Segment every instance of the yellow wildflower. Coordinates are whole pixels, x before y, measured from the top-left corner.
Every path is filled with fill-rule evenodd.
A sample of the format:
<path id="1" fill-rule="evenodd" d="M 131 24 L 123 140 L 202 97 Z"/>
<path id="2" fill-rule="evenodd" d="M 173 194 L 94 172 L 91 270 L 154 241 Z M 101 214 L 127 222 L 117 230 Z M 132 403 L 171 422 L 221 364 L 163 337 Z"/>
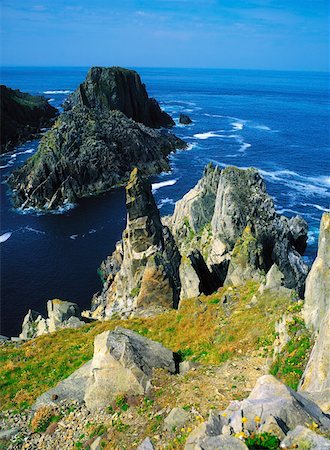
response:
<path id="1" fill-rule="evenodd" d="M 248 423 L 248 418 L 247 417 L 243 417 L 242 420 L 242 422 L 244 425 L 247 421 Z"/>
<path id="2" fill-rule="evenodd" d="M 256 423 L 260 423 L 261 422 L 261 418 L 259 416 L 255 416 L 254 420 Z"/>

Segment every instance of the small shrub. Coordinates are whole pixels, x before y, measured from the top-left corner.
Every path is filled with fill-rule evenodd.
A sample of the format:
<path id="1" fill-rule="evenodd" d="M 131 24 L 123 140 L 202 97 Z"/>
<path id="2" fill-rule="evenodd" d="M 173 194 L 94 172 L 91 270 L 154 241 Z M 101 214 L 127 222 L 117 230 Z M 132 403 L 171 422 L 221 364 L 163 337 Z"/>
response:
<path id="1" fill-rule="evenodd" d="M 33 432 L 38 433 L 45 432 L 48 427 L 50 423 L 58 421 L 61 417 L 52 406 L 43 406 L 37 410 L 31 422 L 31 428 Z"/>
<path id="2" fill-rule="evenodd" d="M 129 406 L 127 402 L 127 397 L 124 395 L 118 395 L 115 401 L 116 406 L 122 410 L 123 411 L 127 411 L 129 408 Z"/>
<path id="3" fill-rule="evenodd" d="M 278 449 L 280 444 L 280 440 L 274 435 L 270 433 L 264 432 L 262 433 L 252 433 L 251 436 L 250 436 L 245 439 L 245 443 L 249 449 L 258 450 L 267 449 L 272 450 L 276 450 Z"/>

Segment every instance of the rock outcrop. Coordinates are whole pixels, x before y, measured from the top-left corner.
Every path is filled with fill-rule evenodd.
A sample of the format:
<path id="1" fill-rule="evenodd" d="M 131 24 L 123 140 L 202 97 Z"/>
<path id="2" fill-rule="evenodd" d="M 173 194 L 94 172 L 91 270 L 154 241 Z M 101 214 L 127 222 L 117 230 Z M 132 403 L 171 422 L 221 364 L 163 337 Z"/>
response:
<path id="1" fill-rule="evenodd" d="M 33 310 L 29 310 L 23 321 L 21 335 L 20 333 L 20 338 L 25 339 L 29 339 L 37 337 L 44 334 L 50 333 L 62 328 L 77 328 L 85 324 L 81 317 L 80 309 L 77 304 L 70 302 L 54 299 L 47 302 L 48 319 L 44 318 L 41 314 Z"/>
<path id="2" fill-rule="evenodd" d="M 176 307 L 178 303 L 180 290 L 179 273 L 180 256 L 173 238 L 168 228 L 162 225 L 158 210 L 151 192 L 151 185 L 141 177 L 138 170 L 134 168 L 126 189 L 127 225 L 123 233 L 123 240 L 118 244 L 114 253 L 102 266 L 102 275 L 106 280 L 102 294 L 94 297 L 92 305 L 93 317 L 99 317 L 110 316 L 116 313 L 123 315 L 137 314 L 147 311 L 159 312 L 165 309 Z"/>
<path id="3" fill-rule="evenodd" d="M 154 128 L 174 126 L 174 122 L 172 118 L 160 108 L 158 103 L 154 98 L 149 98 L 145 86 L 141 81 L 139 74 L 135 71 L 117 67 L 92 67 L 89 71 L 84 82 L 78 87 L 74 93 L 70 95 L 64 106 L 66 110 L 70 109 L 74 106 L 83 106 L 105 112 L 112 110 L 117 110 L 122 112 L 128 117 L 149 127 Z"/>
<path id="4" fill-rule="evenodd" d="M 305 302 L 303 311 L 306 324 L 316 332 L 320 330 L 322 321 L 330 309 L 330 213 L 324 213 L 321 220 L 318 247 L 318 253 L 306 280 Z"/>
<path id="5" fill-rule="evenodd" d="M 12 174 L 8 181 L 13 190 L 13 202 L 15 207 L 26 208 L 35 208 L 43 210 L 50 210 L 62 207 L 68 203 L 75 203 L 77 199 L 109 190 L 113 187 L 126 182 L 132 169 L 136 166 L 146 175 L 154 174 L 163 171 L 169 170 L 168 155 L 177 148 L 184 148 L 185 144 L 173 135 L 149 128 L 128 118 L 122 113 L 118 111 L 102 112 L 84 107 L 78 106 L 61 115 L 52 129 L 43 136 L 36 154 Z"/>
<path id="6" fill-rule="evenodd" d="M 306 283 L 305 303 L 303 310 L 304 319 L 308 327 L 314 332 L 316 340 L 302 379 L 300 386 L 300 390 L 307 393 L 328 411 L 330 411 L 330 213 L 325 213 L 322 218 L 320 228 L 318 255 L 312 266 L 311 270 L 307 278 Z"/>
<path id="7" fill-rule="evenodd" d="M 181 113 L 179 117 L 179 123 L 184 125 L 188 125 L 192 123 L 192 121 L 190 117 L 188 115 Z"/>
<path id="8" fill-rule="evenodd" d="M 304 284 L 308 269 L 301 256 L 305 249 L 307 240 L 307 224 L 300 216 L 289 219 L 276 213 L 273 201 L 267 193 L 263 179 L 255 169 L 242 170 L 230 166 L 221 171 L 210 164 L 205 170 L 202 180 L 177 203 L 172 217 L 166 221 L 172 231 L 183 258 L 180 272 L 185 280 L 190 279 L 189 287 L 181 280 L 183 288 L 182 295 L 198 291 L 208 293 L 223 284 L 236 285 L 254 278 L 262 282 L 264 273 L 269 271 L 274 264 L 283 275 L 283 286 L 290 289 L 296 289 L 302 297 L 304 290 Z"/>
<path id="9" fill-rule="evenodd" d="M 94 354 L 91 366 L 91 376 L 87 384 L 84 400 L 88 408 L 93 410 L 99 408 L 108 406 L 119 394 L 138 395 L 145 394 L 151 387 L 150 381 L 154 369 L 159 368 L 167 369 L 171 373 L 176 373 L 176 367 L 173 352 L 165 348 L 160 344 L 150 340 L 132 331 L 119 327 L 113 331 L 105 332 L 97 336 L 94 343 Z"/>
<path id="10" fill-rule="evenodd" d="M 51 106 L 48 102 L 46 98 L 39 96 L 33 96 L 27 93 L 24 93 L 19 90 L 14 90 L 2 85 L 0 87 L 0 105 L 1 127 L 1 153 L 11 150 L 14 146 L 34 137 L 40 132 L 41 128 L 50 126 L 54 118 L 58 113 L 57 109 Z"/>
<path id="11" fill-rule="evenodd" d="M 66 102 L 66 111 L 58 119 L 52 129 L 43 136 L 36 154 L 12 174 L 8 180 L 9 184 L 12 189 L 14 206 L 24 209 L 31 208 L 47 211 L 73 204 L 80 198 L 100 193 L 127 182 L 131 170 L 137 166 L 146 176 L 169 170 L 168 154 L 179 148 L 187 148 L 185 143 L 166 131 L 153 129 L 175 124 L 173 120 L 161 110 L 156 100 L 149 98 L 145 88 L 136 72 L 119 68 L 96 68 L 91 68 L 85 80 Z"/>
<path id="12" fill-rule="evenodd" d="M 252 433 L 259 433 L 268 432 L 274 434 L 282 441 L 281 448 L 299 435 L 301 438 L 308 435 L 313 442 L 317 442 L 317 435 L 304 429 L 301 425 L 312 424 L 323 433 L 328 433 L 330 429 L 330 417 L 326 414 L 313 402 L 305 398 L 270 375 L 263 375 L 258 381 L 247 399 L 232 402 L 223 413 L 211 412 L 209 420 L 192 431 L 187 440 L 185 449 L 190 450 L 203 448 L 214 448 L 201 445 L 211 439 L 215 443 L 217 438 L 239 436 L 247 436 Z M 330 441 L 320 437 L 320 441 L 328 445 Z M 223 448 L 236 448 L 233 442 L 233 447 L 219 446 Z M 311 448 L 323 448 L 321 447 L 307 447 Z"/>

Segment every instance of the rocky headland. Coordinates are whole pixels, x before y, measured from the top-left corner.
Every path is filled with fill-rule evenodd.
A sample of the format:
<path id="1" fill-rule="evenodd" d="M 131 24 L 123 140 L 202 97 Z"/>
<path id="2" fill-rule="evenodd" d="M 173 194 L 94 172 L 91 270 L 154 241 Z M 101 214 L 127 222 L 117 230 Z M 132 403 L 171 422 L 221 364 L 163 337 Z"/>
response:
<path id="1" fill-rule="evenodd" d="M 16 145 L 20 144 L 29 139 L 35 138 L 43 127 L 49 127 L 58 113 L 57 109 L 50 105 L 45 97 L 35 96 L 16 90 L 11 89 L 2 84 L 0 87 L 0 104 L 1 126 L 1 153 L 8 152 Z"/>
<path id="2" fill-rule="evenodd" d="M 136 72 L 119 68 L 91 68 L 86 79 L 66 102 L 67 111 L 60 115 L 53 127 L 43 137 L 35 155 L 11 175 L 8 181 L 12 189 L 14 207 L 25 209 L 32 208 L 48 211 L 76 202 L 79 198 L 97 194 L 127 182 L 130 173 L 135 166 L 146 176 L 169 170 L 168 155 L 177 149 L 187 147 L 183 141 L 166 131 L 155 129 L 172 125 L 172 119 L 161 110 L 155 99 L 149 99 L 145 88 Z"/>
<path id="3" fill-rule="evenodd" d="M 321 221 L 318 256 L 309 272 L 302 259 L 307 239 L 307 224 L 299 216 L 289 219 L 276 213 L 273 202 L 260 175 L 253 169 L 221 168 L 211 165 L 206 166 L 202 179 L 176 204 L 173 216 L 161 218 L 153 197 L 149 183 L 137 167 L 132 171 L 126 189 L 127 225 L 113 255 L 103 262 L 100 271 L 104 284 L 103 292 L 94 296 L 91 310 L 81 313 L 77 304 L 55 300 L 47 302 L 48 319 L 31 310 L 24 319 L 21 340 L 2 340 L 3 365 L 0 369 L 0 379 L 4 381 L 0 439 L 10 448 L 69 449 L 73 448 L 108 449 L 136 448 L 142 450 L 166 449 L 207 450 L 217 449 L 308 449 L 325 450 L 330 448 L 329 359 L 329 276 L 330 214 L 325 212 Z M 16 412 L 28 407 L 28 412 Z"/>

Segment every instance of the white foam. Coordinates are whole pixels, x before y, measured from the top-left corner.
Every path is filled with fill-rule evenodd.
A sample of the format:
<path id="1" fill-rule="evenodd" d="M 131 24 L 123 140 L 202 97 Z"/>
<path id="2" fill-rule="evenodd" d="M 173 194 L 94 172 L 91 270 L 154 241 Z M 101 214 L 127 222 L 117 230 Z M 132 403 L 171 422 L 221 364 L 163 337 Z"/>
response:
<path id="1" fill-rule="evenodd" d="M 305 203 L 301 203 L 302 206 L 310 206 L 318 210 L 325 212 L 329 212 L 329 209 L 324 207 L 317 204 Z"/>
<path id="2" fill-rule="evenodd" d="M 169 204 L 174 205 L 174 203 L 175 203 L 173 199 L 167 197 L 163 199 L 161 199 L 161 200 L 157 205 L 157 206 L 160 210 L 164 205 Z"/>
<path id="3" fill-rule="evenodd" d="M 11 237 L 12 233 L 13 232 L 7 232 L 1 235 L 0 236 L 0 243 L 2 243 L 6 241 Z"/>
<path id="4" fill-rule="evenodd" d="M 152 190 L 153 192 L 157 191 L 157 190 L 167 186 L 171 186 L 175 184 L 178 181 L 175 179 L 171 180 L 168 180 L 163 182 L 155 183 L 152 184 Z"/>
<path id="5" fill-rule="evenodd" d="M 70 239 L 74 240 L 80 235 L 76 234 L 74 234 L 70 236 Z"/>
<path id="6" fill-rule="evenodd" d="M 92 234 L 93 234 L 97 232 L 97 230 L 96 229 L 92 229 L 87 233 Z"/>
<path id="7" fill-rule="evenodd" d="M 254 128 L 265 131 L 272 131 L 271 128 L 267 127 L 269 126 L 261 125 L 256 125 Z"/>
<path id="8" fill-rule="evenodd" d="M 197 144 L 195 143 L 189 143 L 186 149 L 187 152 L 187 150 L 191 150 L 196 147 L 197 147 Z"/>
<path id="9" fill-rule="evenodd" d="M 216 132 L 210 131 L 211 132 L 202 133 L 198 133 L 193 135 L 196 139 L 205 140 L 214 137 L 224 137 L 224 136 L 217 134 L 216 133 Z"/>
<path id="10" fill-rule="evenodd" d="M 28 226 L 24 227 L 24 229 L 25 230 L 36 233 L 37 234 L 47 234 L 43 231 L 41 231 Z"/>
<path id="11" fill-rule="evenodd" d="M 10 164 L 5 164 L 7 165 L 0 166 L 0 169 L 4 169 L 9 167 L 12 165 Z"/>
<path id="12" fill-rule="evenodd" d="M 245 151 L 246 150 L 251 147 L 251 144 L 249 143 L 243 143 L 240 148 L 239 151 L 239 152 L 244 153 Z"/>
<path id="13" fill-rule="evenodd" d="M 49 91 L 45 91 L 42 93 L 47 94 L 68 94 L 74 92 L 70 90 L 47 90 Z"/>
<path id="14" fill-rule="evenodd" d="M 15 153 L 11 155 L 11 158 L 16 158 L 17 154 L 18 153 Z"/>
<path id="15" fill-rule="evenodd" d="M 241 122 L 234 122 L 230 125 L 232 125 L 234 130 L 242 130 L 244 126 L 245 125 Z"/>

